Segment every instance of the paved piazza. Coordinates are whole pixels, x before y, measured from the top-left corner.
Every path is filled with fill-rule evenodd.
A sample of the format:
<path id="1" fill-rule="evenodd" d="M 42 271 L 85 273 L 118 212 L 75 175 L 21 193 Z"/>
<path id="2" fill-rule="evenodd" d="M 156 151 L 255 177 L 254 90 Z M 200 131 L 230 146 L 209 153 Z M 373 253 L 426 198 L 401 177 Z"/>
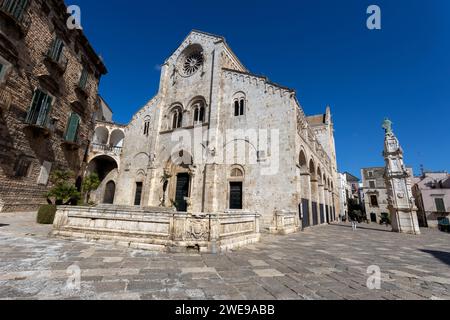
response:
<path id="1" fill-rule="evenodd" d="M 278 236 L 264 235 L 261 243 L 236 251 L 218 255 L 206 254 L 171 254 L 140 251 L 104 244 L 98 244 L 47 238 L 50 227 L 33 224 L 34 214 L 4 214 L 0 216 L 0 299 L 243 299 L 450 299 L 450 235 L 433 230 L 422 230 L 423 234 L 417 237 L 387 232 L 385 228 L 372 225 L 361 225 L 357 232 L 353 232 L 350 225 L 343 224 L 320 227 L 290 236 Z M 382 274 L 381 290 L 369 290 L 366 284 L 368 279 L 367 268 L 372 265 L 380 266 Z M 81 289 L 71 288 L 70 276 L 76 274 L 77 270 L 81 270 Z"/>

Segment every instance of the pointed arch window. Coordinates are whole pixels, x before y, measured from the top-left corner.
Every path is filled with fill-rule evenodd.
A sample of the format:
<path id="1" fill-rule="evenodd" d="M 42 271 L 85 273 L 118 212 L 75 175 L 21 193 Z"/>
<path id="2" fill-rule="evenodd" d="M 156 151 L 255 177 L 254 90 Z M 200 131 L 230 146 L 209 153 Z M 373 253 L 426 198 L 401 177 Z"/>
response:
<path id="1" fill-rule="evenodd" d="M 148 137 L 150 132 L 150 122 L 151 118 L 147 116 L 144 121 L 144 135 Z"/>

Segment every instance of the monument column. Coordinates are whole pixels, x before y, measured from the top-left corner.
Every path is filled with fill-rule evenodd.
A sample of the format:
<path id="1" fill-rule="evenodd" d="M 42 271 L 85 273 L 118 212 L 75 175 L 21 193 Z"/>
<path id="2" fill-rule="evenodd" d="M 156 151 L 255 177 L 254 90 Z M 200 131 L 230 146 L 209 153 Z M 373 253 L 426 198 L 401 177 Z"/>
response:
<path id="1" fill-rule="evenodd" d="M 385 132 L 384 156 L 386 165 L 385 174 L 385 180 L 387 188 L 388 198 L 388 207 L 390 212 L 392 228 L 394 232 L 413 234 L 420 235 L 420 230 L 417 215 L 417 210 L 412 193 L 411 186 L 410 174 L 406 169 L 403 158 L 403 151 L 397 138 L 392 130 L 392 122 L 386 119 L 383 125 Z"/>

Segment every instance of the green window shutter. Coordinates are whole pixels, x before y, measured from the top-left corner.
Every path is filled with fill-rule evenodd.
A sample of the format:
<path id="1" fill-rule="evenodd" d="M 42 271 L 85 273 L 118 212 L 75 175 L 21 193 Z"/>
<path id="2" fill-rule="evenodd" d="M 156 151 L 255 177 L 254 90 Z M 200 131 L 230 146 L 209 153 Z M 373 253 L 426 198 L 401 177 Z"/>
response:
<path id="1" fill-rule="evenodd" d="M 80 118 L 78 114 L 74 113 L 72 113 L 69 119 L 69 120 L 65 137 L 65 140 L 71 142 L 76 142 L 77 135 L 80 121 Z"/>
<path id="2" fill-rule="evenodd" d="M 39 111 L 36 123 L 36 125 L 40 126 L 45 127 L 47 126 L 48 118 L 50 111 L 52 100 L 52 98 L 46 94 L 42 93 L 43 96 L 39 107 Z"/>
<path id="3" fill-rule="evenodd" d="M 49 57 L 55 61 L 59 62 L 61 57 L 62 52 L 64 47 L 64 44 L 62 40 L 58 38 L 54 38 L 56 39 L 54 40 L 49 51 Z"/>
<path id="4" fill-rule="evenodd" d="M 38 89 L 37 88 L 34 92 L 31 105 L 27 114 L 26 121 L 26 123 L 33 124 L 36 122 L 38 111 L 38 105 L 43 93 Z"/>
<path id="5" fill-rule="evenodd" d="M 86 69 L 83 69 L 80 79 L 79 84 L 80 88 L 85 89 L 87 84 L 88 77 L 88 73 Z"/>
<path id="6" fill-rule="evenodd" d="M 19 20 L 21 19 L 26 8 L 29 0 L 5 0 L 2 6 L 5 10 L 14 17 Z"/>
<path id="7" fill-rule="evenodd" d="M 435 198 L 436 208 L 437 208 L 437 212 L 446 212 L 445 204 L 444 203 L 444 199 L 440 198 Z"/>

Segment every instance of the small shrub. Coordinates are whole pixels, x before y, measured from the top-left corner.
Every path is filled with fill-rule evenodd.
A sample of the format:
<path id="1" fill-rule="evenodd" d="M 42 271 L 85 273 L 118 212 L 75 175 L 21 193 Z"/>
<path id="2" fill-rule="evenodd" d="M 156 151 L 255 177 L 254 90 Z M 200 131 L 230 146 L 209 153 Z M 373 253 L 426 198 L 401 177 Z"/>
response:
<path id="1" fill-rule="evenodd" d="M 37 219 L 37 223 L 42 224 L 53 224 L 57 208 L 55 205 L 44 205 L 42 206 L 41 206 L 38 212 Z"/>

